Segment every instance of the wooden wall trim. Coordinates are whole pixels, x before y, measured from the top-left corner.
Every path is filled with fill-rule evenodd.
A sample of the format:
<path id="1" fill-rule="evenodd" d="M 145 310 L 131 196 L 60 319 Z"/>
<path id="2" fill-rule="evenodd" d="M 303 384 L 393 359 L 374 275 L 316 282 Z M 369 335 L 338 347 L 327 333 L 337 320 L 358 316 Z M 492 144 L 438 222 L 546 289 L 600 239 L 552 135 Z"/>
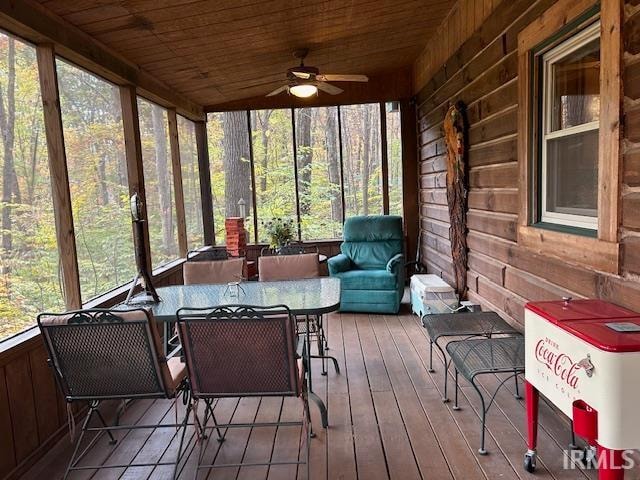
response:
<path id="1" fill-rule="evenodd" d="M 204 241 L 204 245 L 215 245 L 215 237 L 211 180 L 207 135 L 206 122 L 199 121 L 195 123 L 195 131 L 198 161 L 198 165 L 202 208 Z"/>
<path id="2" fill-rule="evenodd" d="M 405 234 L 407 238 L 407 250 L 406 255 L 409 260 L 415 258 L 418 245 L 418 237 L 420 233 L 420 227 L 419 200 L 418 196 L 420 179 L 418 158 L 417 121 L 415 102 L 411 100 L 402 100 L 400 104 L 401 142 L 402 154 L 403 208 Z"/>
<path id="3" fill-rule="evenodd" d="M 134 86 L 120 86 L 120 94 L 125 147 L 125 153 L 127 168 L 129 191 L 130 196 L 137 193 L 142 203 L 142 218 L 147 219 L 146 194 L 144 178 L 144 173 L 137 98 L 136 90 Z M 146 249 L 147 267 L 148 272 L 152 272 L 148 222 L 143 222 L 143 240 L 142 245 L 139 244 L 134 235 L 135 249 L 142 248 Z"/>
<path id="4" fill-rule="evenodd" d="M 167 109 L 168 126 L 168 130 L 170 142 L 171 159 L 175 200 L 179 253 L 181 257 L 186 257 L 188 248 L 183 185 L 178 129 L 176 109 Z"/>
<path id="5" fill-rule="evenodd" d="M 388 167 L 387 119 L 386 116 L 386 103 L 381 101 L 379 105 L 380 119 L 380 136 L 381 158 L 382 191 L 383 209 L 383 214 L 388 215 L 389 213 L 389 190 Z"/>
<path id="6" fill-rule="evenodd" d="M 0 27 L 1 27 L 36 44 L 45 43 L 55 44 L 56 53 L 81 66 L 119 85 L 130 84 L 139 86 L 141 95 L 165 107 L 176 107 L 181 114 L 193 120 L 204 120 L 203 108 L 183 96 L 96 40 L 32 0 L 22 0 L 18 1 L 0 1 Z"/>
<path id="7" fill-rule="evenodd" d="M 607 101 L 601 102 L 599 138 L 598 189 L 598 235 L 600 239 L 610 242 L 617 242 L 620 222 L 621 203 L 619 191 L 622 167 L 621 150 L 621 108 L 623 99 L 622 90 L 622 57 L 623 59 L 621 32 L 624 15 L 624 8 L 621 0 L 606 0 L 601 3 L 601 58 L 600 81 L 601 90 L 600 95 Z"/>
<path id="8" fill-rule="evenodd" d="M 63 129 L 60 107 L 55 53 L 53 45 L 39 45 L 36 50 L 44 117 L 52 195 L 59 258 L 62 268 L 62 279 L 66 309 L 75 309 L 81 307 L 81 295 L 73 219 L 71 197 L 69 185 Z"/>
<path id="9" fill-rule="evenodd" d="M 532 49 L 555 34 L 563 27 L 573 22 L 595 5 L 594 0 L 559 0 L 523 29 L 518 36 L 518 147 L 520 190 L 520 206 L 518 222 L 518 242 L 526 247 L 569 262 L 583 264 L 600 271 L 617 274 L 620 267 L 620 247 L 618 243 L 619 211 L 620 205 L 618 187 L 621 164 L 619 152 L 620 136 L 621 68 L 621 47 L 620 34 L 622 15 L 620 0 L 614 0 L 603 3 L 601 30 L 601 95 L 606 101 L 602 102 L 599 134 L 598 179 L 598 239 L 566 233 L 553 232 L 531 226 L 534 198 L 532 194 L 535 162 L 531 149 L 532 142 L 537 141 L 535 127 L 531 124 L 533 107 L 531 95 L 531 73 Z"/>

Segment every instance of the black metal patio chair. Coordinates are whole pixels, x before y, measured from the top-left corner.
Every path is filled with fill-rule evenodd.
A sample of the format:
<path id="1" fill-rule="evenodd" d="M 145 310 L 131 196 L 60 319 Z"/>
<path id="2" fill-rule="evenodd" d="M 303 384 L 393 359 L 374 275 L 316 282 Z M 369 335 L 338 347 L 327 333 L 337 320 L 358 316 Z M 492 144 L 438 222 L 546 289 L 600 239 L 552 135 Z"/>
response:
<path id="1" fill-rule="evenodd" d="M 64 477 L 68 478 L 72 471 L 170 465 L 174 466 L 173 478 L 175 478 L 183 455 L 183 444 L 191 410 L 188 381 L 186 377 L 186 366 L 178 356 L 165 357 L 155 320 L 148 311 L 141 309 L 119 311 L 102 309 L 87 309 L 58 314 L 44 313 L 39 315 L 37 320 L 49 354 L 48 362 L 55 372 L 55 376 L 66 402 L 83 401 L 88 403 L 88 410 Z M 80 465 L 81 461 L 104 433 L 110 438 L 110 445 L 115 445 L 117 441 L 115 434 L 121 431 L 158 428 L 181 428 L 180 443 L 175 462 L 136 463 L 100 465 Z M 176 399 L 181 398 L 186 406 L 183 421 L 169 424 L 137 425 L 120 425 L 119 414 L 113 425 L 108 425 L 99 408 L 104 400 L 155 399 Z M 87 432 L 95 432 L 93 438 L 81 449 Z M 92 426 L 93 418 L 97 418 L 98 426 Z"/>
<path id="2" fill-rule="evenodd" d="M 312 433 L 308 400 L 308 382 L 303 360 L 306 356 L 305 352 L 297 353 L 297 344 L 302 346 L 305 342 L 297 342 L 295 330 L 295 320 L 287 307 L 283 305 L 264 307 L 240 305 L 230 305 L 206 309 L 180 309 L 177 313 L 178 326 L 195 401 L 203 400 L 205 404 L 203 430 L 215 429 L 218 435 L 218 441 L 223 442 L 229 428 L 301 426 L 306 436 L 304 461 L 299 460 L 298 451 L 293 460 L 274 462 L 219 464 L 203 464 L 203 458 L 208 442 L 201 442 L 197 470 L 244 466 L 296 464 L 306 464 L 309 479 L 309 446 Z M 212 407 L 214 400 L 227 397 L 261 397 L 266 396 L 299 397 L 303 404 L 303 420 L 296 422 L 286 422 L 280 421 L 244 424 L 234 423 L 221 424 L 217 422 Z"/>

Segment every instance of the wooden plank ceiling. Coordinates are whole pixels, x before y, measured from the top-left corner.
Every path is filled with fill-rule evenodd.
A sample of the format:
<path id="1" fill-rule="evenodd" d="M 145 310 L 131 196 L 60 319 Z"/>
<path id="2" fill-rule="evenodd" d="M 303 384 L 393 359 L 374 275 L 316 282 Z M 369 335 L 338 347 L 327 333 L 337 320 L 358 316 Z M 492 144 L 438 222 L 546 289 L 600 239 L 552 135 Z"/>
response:
<path id="1" fill-rule="evenodd" d="M 37 0 L 46 8 L 127 58 L 155 77 L 200 105 L 209 106 L 264 95 L 284 82 L 286 69 L 297 64 L 291 53 L 298 48 L 305 47 L 311 49 L 306 64 L 319 67 L 323 73 L 363 73 L 371 76 L 411 65 L 452 6 L 452 0 L 114 0 Z"/>

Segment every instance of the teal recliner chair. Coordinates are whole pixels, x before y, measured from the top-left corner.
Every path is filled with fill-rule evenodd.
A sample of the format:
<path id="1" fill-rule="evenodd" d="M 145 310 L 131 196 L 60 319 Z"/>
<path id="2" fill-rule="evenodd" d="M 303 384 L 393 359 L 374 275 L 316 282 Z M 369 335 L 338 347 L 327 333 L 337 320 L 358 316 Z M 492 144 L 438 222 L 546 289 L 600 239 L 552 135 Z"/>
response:
<path id="1" fill-rule="evenodd" d="M 340 311 L 347 312 L 398 313 L 404 290 L 404 268 L 402 216 L 361 216 L 347 219 L 344 224 L 343 242 L 341 246 L 342 253 L 329 259 L 328 263 L 329 275 L 341 279 L 341 298 Z"/>

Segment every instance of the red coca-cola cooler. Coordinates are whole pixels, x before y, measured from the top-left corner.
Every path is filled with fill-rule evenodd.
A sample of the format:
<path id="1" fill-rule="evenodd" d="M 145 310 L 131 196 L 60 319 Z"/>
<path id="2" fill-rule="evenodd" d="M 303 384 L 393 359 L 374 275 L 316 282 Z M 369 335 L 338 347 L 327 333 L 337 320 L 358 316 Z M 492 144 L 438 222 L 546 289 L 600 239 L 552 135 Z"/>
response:
<path id="1" fill-rule="evenodd" d="M 540 392 L 573 421 L 575 432 L 597 448 L 597 459 L 600 480 L 624 479 L 623 450 L 640 449 L 640 314 L 600 300 L 566 300 L 560 301 L 527 303 L 525 311 L 525 369 L 526 405 L 528 429 L 528 450 L 525 456 L 525 470 L 535 470 L 539 394 Z"/>

